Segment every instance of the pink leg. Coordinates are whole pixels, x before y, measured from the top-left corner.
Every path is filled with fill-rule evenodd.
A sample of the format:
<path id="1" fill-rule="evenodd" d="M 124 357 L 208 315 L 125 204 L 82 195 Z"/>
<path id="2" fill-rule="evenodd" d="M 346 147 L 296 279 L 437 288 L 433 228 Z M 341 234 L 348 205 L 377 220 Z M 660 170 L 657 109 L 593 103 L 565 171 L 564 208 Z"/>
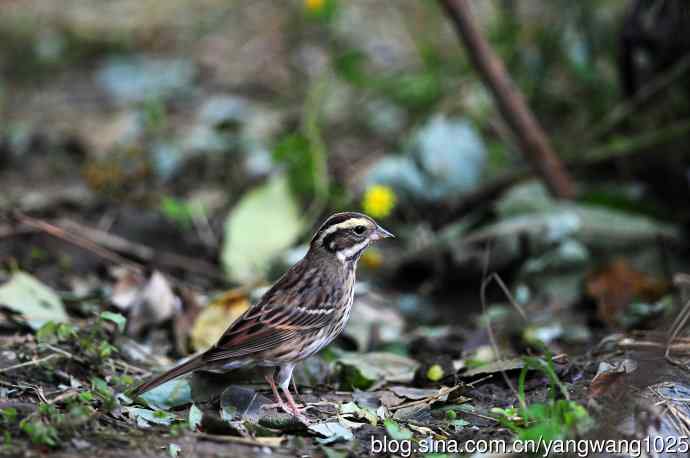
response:
<path id="1" fill-rule="evenodd" d="M 301 409 L 297 406 L 288 388 L 282 388 L 284 394 L 286 398 L 290 409 L 290 413 L 299 419 L 304 423 L 310 423 L 306 416 L 304 416 L 303 412 L 306 411 L 306 407 Z"/>
<path id="2" fill-rule="evenodd" d="M 294 364 L 287 364 L 280 367 L 277 376 L 279 386 L 284 394 L 289 406 L 289 410 L 283 406 L 284 411 L 293 415 L 303 422 L 308 423 L 307 418 L 302 413 L 304 409 L 300 409 L 295 402 L 289 390 L 289 385 L 292 378 L 292 373 L 294 368 Z"/>
<path id="3" fill-rule="evenodd" d="M 295 416 L 298 416 L 302 414 L 303 410 L 298 407 L 297 406 L 288 388 L 283 390 L 289 406 L 292 412 Z"/>
<path id="4" fill-rule="evenodd" d="M 282 410 L 289 413 L 288 409 L 278 392 L 274 378 L 272 370 L 271 372 L 265 375 L 265 379 L 269 384 L 276 399 Z"/>

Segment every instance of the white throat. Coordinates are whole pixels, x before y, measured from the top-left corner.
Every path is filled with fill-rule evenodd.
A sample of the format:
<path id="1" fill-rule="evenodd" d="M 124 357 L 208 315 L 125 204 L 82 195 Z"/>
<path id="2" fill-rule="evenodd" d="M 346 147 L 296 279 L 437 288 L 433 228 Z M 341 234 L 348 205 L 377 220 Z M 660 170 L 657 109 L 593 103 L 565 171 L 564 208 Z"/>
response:
<path id="1" fill-rule="evenodd" d="M 336 256 L 342 263 L 346 263 L 351 260 L 356 256 L 364 249 L 368 246 L 369 242 L 368 240 L 365 240 L 348 248 L 336 252 Z"/>

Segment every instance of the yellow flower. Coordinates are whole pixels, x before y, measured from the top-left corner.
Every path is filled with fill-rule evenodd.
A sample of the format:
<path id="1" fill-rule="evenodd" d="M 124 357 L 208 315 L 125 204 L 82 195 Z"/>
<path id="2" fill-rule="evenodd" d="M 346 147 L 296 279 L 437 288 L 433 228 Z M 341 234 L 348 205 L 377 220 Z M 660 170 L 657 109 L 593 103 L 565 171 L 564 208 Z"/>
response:
<path id="1" fill-rule="evenodd" d="M 324 6 L 325 2 L 325 0 L 304 0 L 304 5 L 307 10 L 313 12 L 317 12 L 322 10 Z"/>
<path id="2" fill-rule="evenodd" d="M 390 214 L 396 203 L 396 196 L 394 192 L 390 187 L 383 185 L 372 185 L 365 193 L 363 199 L 362 206 L 365 213 L 375 218 L 384 218 Z"/>

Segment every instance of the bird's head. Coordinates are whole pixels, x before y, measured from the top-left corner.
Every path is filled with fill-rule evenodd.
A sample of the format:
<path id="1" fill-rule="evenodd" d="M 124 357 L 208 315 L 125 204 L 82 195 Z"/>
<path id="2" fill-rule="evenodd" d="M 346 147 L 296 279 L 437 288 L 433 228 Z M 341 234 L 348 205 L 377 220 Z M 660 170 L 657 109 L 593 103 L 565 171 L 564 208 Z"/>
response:
<path id="1" fill-rule="evenodd" d="M 394 237 L 394 235 L 380 226 L 371 218 L 363 214 L 354 212 L 335 213 L 325 220 L 311 240 L 310 249 L 329 253 L 335 256 L 344 263 L 356 261 L 371 242 L 385 238 Z"/>

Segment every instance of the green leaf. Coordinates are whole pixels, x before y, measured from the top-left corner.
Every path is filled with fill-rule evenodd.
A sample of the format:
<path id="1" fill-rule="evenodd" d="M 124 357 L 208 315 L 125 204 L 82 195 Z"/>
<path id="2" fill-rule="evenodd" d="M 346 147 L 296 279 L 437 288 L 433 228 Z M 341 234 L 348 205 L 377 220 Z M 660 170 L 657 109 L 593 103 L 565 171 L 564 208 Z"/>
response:
<path id="1" fill-rule="evenodd" d="M 385 381 L 405 383 L 410 382 L 414 377 L 414 373 L 418 365 L 417 362 L 407 357 L 391 353 L 379 352 L 363 353 L 344 353 L 339 356 L 337 362 L 345 367 L 345 382 L 356 388 L 367 389 L 377 382 L 387 382 Z"/>
<path id="2" fill-rule="evenodd" d="M 316 190 L 317 183 L 318 165 L 312 150 L 313 147 L 307 137 L 299 133 L 294 133 L 283 138 L 273 151 L 273 159 L 286 167 L 290 189 L 298 195 L 308 195 L 313 194 Z"/>
<path id="3" fill-rule="evenodd" d="M 361 51 L 356 49 L 351 49 L 335 57 L 333 63 L 334 69 L 338 76 L 354 85 L 361 86 L 365 86 L 367 82 L 368 78 L 365 72 L 364 68 L 367 59 L 365 54 Z"/>
<path id="4" fill-rule="evenodd" d="M 91 380 L 92 388 L 96 393 L 102 396 L 113 396 L 113 390 L 109 387 L 107 383 L 104 379 L 97 377 L 93 377 Z"/>
<path id="5" fill-rule="evenodd" d="M 183 378 L 169 381 L 147 392 L 140 396 L 151 407 L 161 409 L 168 409 L 190 403 L 192 398 L 190 385 L 188 380 Z"/>
<path id="6" fill-rule="evenodd" d="M 57 324 L 52 321 L 48 321 L 39 328 L 36 333 L 36 337 L 39 343 L 55 343 L 57 340 Z"/>
<path id="7" fill-rule="evenodd" d="M 188 424 L 191 431 L 197 431 L 202 422 L 203 412 L 194 404 L 192 404 L 188 416 Z"/>
<path id="8" fill-rule="evenodd" d="M 304 224 L 300 217 L 300 208 L 290 191 L 287 180 L 284 175 L 276 175 L 263 184 L 247 193 L 231 211 L 225 222 L 225 235 L 222 253 L 223 264 L 230 280 L 240 283 L 247 283 L 265 275 L 269 269 L 271 261 L 279 254 L 291 246 L 303 230 Z"/>
<path id="9" fill-rule="evenodd" d="M 0 416 L 2 419 L 4 423 L 9 424 L 13 423 L 16 421 L 17 415 L 17 411 L 16 409 L 11 407 L 6 407 L 8 408 L 0 409 Z"/>
<path id="10" fill-rule="evenodd" d="M 24 272 L 15 272 L 7 283 L 0 286 L 0 304 L 5 306 L 23 315 L 33 329 L 37 330 L 48 321 L 52 321 L 56 323 L 67 322 L 68 318 L 61 300 L 53 290 L 34 277 Z"/>
<path id="11" fill-rule="evenodd" d="M 25 419 L 20 422 L 20 428 L 29 436 L 32 443 L 40 445 L 46 445 L 52 447 L 57 446 L 59 438 L 57 430 L 52 426 L 40 420 L 31 420 Z"/>
<path id="12" fill-rule="evenodd" d="M 340 423 L 336 422 L 326 422 L 308 425 L 309 430 L 324 437 L 316 440 L 322 444 L 327 444 L 339 441 L 349 441 L 353 439 L 353 433 L 347 428 Z"/>
<path id="13" fill-rule="evenodd" d="M 441 81 L 438 75 L 432 71 L 426 71 L 422 72 L 405 74 L 401 76 L 396 76 L 382 82 L 383 91 L 390 97 L 397 102 L 406 107 L 415 110 L 426 110 L 436 103 L 442 94 L 442 90 Z"/>
<path id="14" fill-rule="evenodd" d="M 104 320 L 110 321 L 116 324 L 120 332 L 124 331 L 127 319 L 121 314 L 107 311 L 105 311 L 100 314 L 100 318 Z"/>
<path id="15" fill-rule="evenodd" d="M 347 415 L 352 416 L 356 418 L 365 420 L 373 426 L 377 426 L 376 425 L 378 421 L 378 417 L 375 411 L 365 407 L 361 407 L 354 402 L 349 402 L 341 405 L 339 409 L 341 415 Z"/>
<path id="16" fill-rule="evenodd" d="M 672 240 L 680 240 L 680 230 L 676 225 L 665 223 L 646 216 L 601 206 L 554 200 L 541 183 L 529 182 L 514 187 L 496 203 L 496 209 L 499 216 L 499 221 L 482 228 L 467 236 L 467 240 L 478 241 L 489 238 L 508 239 L 526 235 L 532 245 L 537 246 L 573 238 L 583 243 L 589 248 L 593 247 L 608 251 L 618 248 L 638 247 L 642 244 L 656 244 L 660 238 Z"/>
<path id="17" fill-rule="evenodd" d="M 159 410 L 154 411 L 149 409 L 132 407 L 129 407 L 125 409 L 129 412 L 130 418 L 135 419 L 140 427 L 148 426 L 150 423 L 162 425 L 169 425 L 176 421 L 180 420 L 176 415 L 170 412 Z"/>
<path id="18" fill-rule="evenodd" d="M 171 458 L 177 458 L 180 453 L 181 449 L 177 444 L 171 443 L 170 443 L 168 448 L 168 452 Z"/>
<path id="19" fill-rule="evenodd" d="M 388 434 L 392 439 L 397 440 L 408 440 L 412 438 L 414 434 L 410 430 L 403 426 L 402 426 L 392 419 L 384 419 L 384 425 Z"/>

